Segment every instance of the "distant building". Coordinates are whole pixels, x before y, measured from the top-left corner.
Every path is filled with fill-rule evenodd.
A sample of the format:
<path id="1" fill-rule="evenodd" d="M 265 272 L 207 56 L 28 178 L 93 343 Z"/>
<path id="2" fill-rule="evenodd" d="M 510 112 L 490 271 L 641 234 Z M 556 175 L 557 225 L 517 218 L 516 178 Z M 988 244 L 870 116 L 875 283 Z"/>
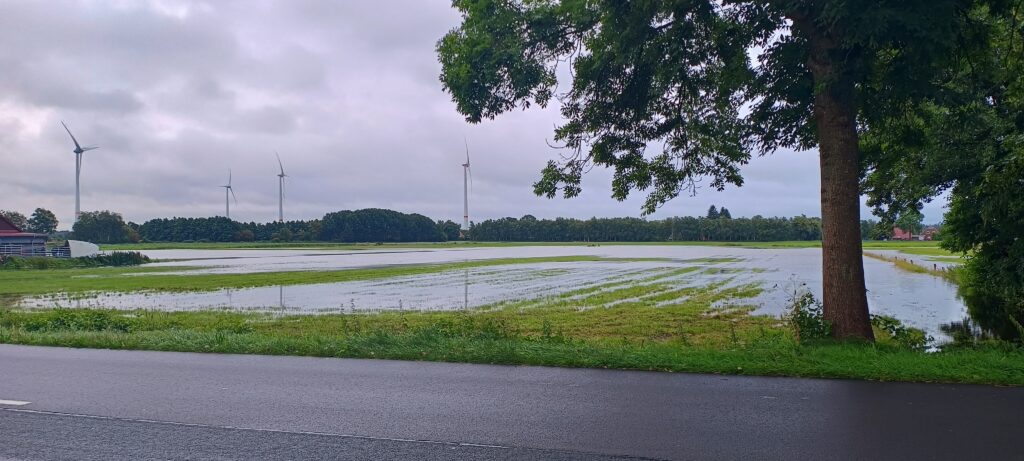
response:
<path id="1" fill-rule="evenodd" d="M 0 214 L 0 256 L 47 256 L 46 244 L 48 235 L 24 232 L 7 219 Z"/>
<path id="2" fill-rule="evenodd" d="M 892 234 L 892 240 L 912 240 L 913 236 L 911 232 L 903 229 L 899 227 L 894 227 Z"/>
<path id="3" fill-rule="evenodd" d="M 911 231 L 905 230 L 899 227 L 893 227 L 892 240 L 899 240 L 908 241 L 912 240 L 927 241 L 934 240 L 939 232 L 939 228 L 935 226 L 929 226 L 924 228 L 921 234 L 913 234 Z"/>

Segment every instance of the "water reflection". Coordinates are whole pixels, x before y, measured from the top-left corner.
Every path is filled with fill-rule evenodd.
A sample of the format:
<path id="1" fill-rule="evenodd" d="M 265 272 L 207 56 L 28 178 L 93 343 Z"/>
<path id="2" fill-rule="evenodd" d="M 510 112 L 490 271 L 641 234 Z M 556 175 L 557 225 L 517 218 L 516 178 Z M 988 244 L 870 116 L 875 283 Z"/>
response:
<path id="1" fill-rule="evenodd" d="M 446 249 L 425 251 L 351 252 L 311 252 L 307 250 L 160 250 L 146 253 L 153 257 L 167 258 L 204 257 L 209 259 L 171 262 L 163 265 L 203 266 L 203 272 L 246 272 L 337 269 L 401 264 L 461 262 L 485 259 L 580 255 L 613 258 L 634 258 L 627 261 L 590 261 L 522 264 L 468 268 L 429 274 L 373 280 L 289 286 L 286 301 L 284 286 L 275 286 L 188 293 L 95 293 L 75 297 L 82 307 L 105 307 L 123 309 L 195 310 L 204 309 L 269 310 L 302 313 L 368 311 L 404 309 L 427 310 L 470 309 L 502 302 L 539 300 L 619 280 L 632 284 L 651 284 L 650 278 L 693 266 L 702 269 L 657 281 L 678 288 L 719 283 L 729 287 L 755 283 L 764 290 L 757 298 L 740 302 L 756 306 L 755 314 L 780 315 L 785 309 L 791 286 L 802 285 L 821 298 L 821 249 L 754 249 L 730 247 L 638 246 L 565 246 Z M 871 312 L 894 317 L 941 340 L 950 338 L 939 327 L 966 318 L 968 309 L 958 297 L 956 287 L 940 277 L 903 271 L 890 263 L 869 258 L 864 261 Z M 68 304 L 69 299 L 58 295 L 20 299 L 10 304 L 25 307 L 49 307 Z M 662 258 L 657 260 L 639 260 L 635 258 Z"/>
<path id="2" fill-rule="evenodd" d="M 951 338 L 954 344 L 970 344 L 982 341 L 994 339 L 1002 339 L 1000 336 L 989 330 L 985 329 L 980 326 L 970 317 L 966 317 L 962 320 L 941 325 L 940 330 Z"/>
<path id="3" fill-rule="evenodd" d="M 1014 318 L 1012 313 L 1008 311 L 1002 300 L 975 291 L 963 286 L 958 291 L 967 306 L 968 315 L 963 320 L 942 325 L 942 331 L 947 331 L 957 343 L 972 343 L 992 339 L 998 339 L 1010 341 L 1021 341 L 1024 336 L 1024 328 Z"/>

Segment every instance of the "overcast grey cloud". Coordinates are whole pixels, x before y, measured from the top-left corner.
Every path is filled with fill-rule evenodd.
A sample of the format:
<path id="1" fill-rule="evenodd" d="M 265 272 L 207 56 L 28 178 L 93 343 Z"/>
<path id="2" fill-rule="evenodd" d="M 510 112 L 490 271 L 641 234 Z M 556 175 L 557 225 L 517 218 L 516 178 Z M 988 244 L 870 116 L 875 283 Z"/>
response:
<path id="1" fill-rule="evenodd" d="M 59 120 L 65 120 L 83 144 L 102 146 L 85 154 L 82 178 L 83 210 L 116 210 L 137 223 L 153 217 L 217 215 L 223 213 L 223 189 L 230 168 L 239 203 L 232 207 L 232 218 L 268 222 L 276 217 L 277 178 L 274 151 L 280 152 L 290 178 L 286 208 L 288 219 L 310 219 L 333 210 L 382 207 L 460 221 L 464 138 L 469 142 L 475 171 L 470 211 L 473 220 L 530 214 L 542 217 L 640 216 L 641 193 L 621 203 L 610 199 L 610 172 L 596 169 L 585 179 L 583 196 L 572 200 L 537 198 L 531 188 L 546 160 L 558 154 L 546 144 L 560 118 L 557 107 L 511 113 L 479 125 L 467 125 L 440 87 L 434 42 L 460 21 L 447 1 L 190 1 L 156 0 L 148 1 L 0 1 L 0 169 L 0 208 L 29 212 L 37 206 L 54 210 L 66 228 L 71 222 L 74 200 L 74 155 Z M 746 185 L 720 193 L 705 187 L 694 197 L 681 197 L 664 206 L 654 217 L 703 213 L 711 203 L 727 206 L 734 215 L 819 215 L 817 159 L 815 152 L 783 152 L 754 160 L 743 170 Z M 925 208 L 927 221 L 941 220 L 942 207 L 935 203 Z"/>

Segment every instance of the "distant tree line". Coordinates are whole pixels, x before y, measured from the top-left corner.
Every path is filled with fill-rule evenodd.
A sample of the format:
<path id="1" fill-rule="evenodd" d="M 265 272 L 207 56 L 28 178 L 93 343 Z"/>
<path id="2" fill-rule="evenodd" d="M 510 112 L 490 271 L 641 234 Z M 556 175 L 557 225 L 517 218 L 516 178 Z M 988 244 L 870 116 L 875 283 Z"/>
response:
<path id="1" fill-rule="evenodd" d="M 791 218 L 754 216 L 750 218 L 732 218 L 726 208 L 703 217 L 676 217 L 659 220 L 646 220 L 635 218 L 593 218 L 586 220 L 559 218 L 551 220 L 541 219 L 528 215 L 518 219 L 512 217 L 486 221 L 472 226 L 471 239 L 477 241 L 549 241 L 558 242 L 581 241 L 609 242 L 622 241 L 648 242 L 663 241 L 760 241 L 819 240 L 821 236 L 821 218 L 801 216 Z"/>
<path id="2" fill-rule="evenodd" d="M 140 224 L 125 222 L 120 214 L 110 211 L 84 212 L 73 228 L 72 238 L 98 243 L 155 242 L 177 242 L 326 241 L 351 243 L 362 242 L 427 242 L 452 241 L 464 238 L 460 225 L 450 220 L 433 221 L 425 216 L 382 209 L 329 212 L 322 219 L 263 223 L 234 221 L 224 217 L 196 218 L 155 218 Z M 522 241 L 526 242 L 617 241 L 651 242 L 660 241 L 759 241 L 820 240 L 821 223 L 819 218 L 805 216 L 733 218 L 727 208 L 712 205 L 704 217 L 676 217 L 659 220 L 647 220 L 636 218 L 538 219 L 531 215 L 490 220 L 471 225 L 470 239 L 476 241 Z M 20 213 L 0 210 L 0 214 L 28 231 L 50 234 L 56 231 L 57 221 L 52 212 L 39 208 L 28 219 Z M 874 220 L 864 220 L 861 224 L 863 240 L 887 239 L 892 229 Z"/>
<path id="3" fill-rule="evenodd" d="M 247 241 L 325 241 L 350 243 L 361 242 L 432 242 L 459 239 L 459 225 L 451 221 L 434 221 L 425 216 L 382 209 L 363 209 L 352 211 L 347 210 L 329 213 L 322 218 L 308 221 L 297 221 L 262 223 L 233 221 L 223 217 L 201 218 L 164 218 L 152 219 L 136 227 L 143 242 L 224 242 Z"/>

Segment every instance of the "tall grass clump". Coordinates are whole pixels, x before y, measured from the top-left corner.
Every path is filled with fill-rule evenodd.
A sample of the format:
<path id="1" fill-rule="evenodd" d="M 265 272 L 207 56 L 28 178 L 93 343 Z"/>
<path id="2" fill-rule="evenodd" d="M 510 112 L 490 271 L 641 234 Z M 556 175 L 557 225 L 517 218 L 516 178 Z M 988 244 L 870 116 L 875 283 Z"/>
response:
<path id="1" fill-rule="evenodd" d="M 812 293 L 806 291 L 801 293 L 794 293 L 789 310 L 784 318 L 791 328 L 795 339 L 801 343 L 823 340 L 831 338 L 831 323 L 823 317 L 821 302 L 814 297 Z"/>
<path id="2" fill-rule="evenodd" d="M 99 267 L 112 267 L 135 266 L 151 262 L 150 258 L 137 251 L 124 252 L 120 251 L 86 257 L 74 258 L 32 257 L 9 256 L 0 257 L 0 270 L 40 270 Z"/>

